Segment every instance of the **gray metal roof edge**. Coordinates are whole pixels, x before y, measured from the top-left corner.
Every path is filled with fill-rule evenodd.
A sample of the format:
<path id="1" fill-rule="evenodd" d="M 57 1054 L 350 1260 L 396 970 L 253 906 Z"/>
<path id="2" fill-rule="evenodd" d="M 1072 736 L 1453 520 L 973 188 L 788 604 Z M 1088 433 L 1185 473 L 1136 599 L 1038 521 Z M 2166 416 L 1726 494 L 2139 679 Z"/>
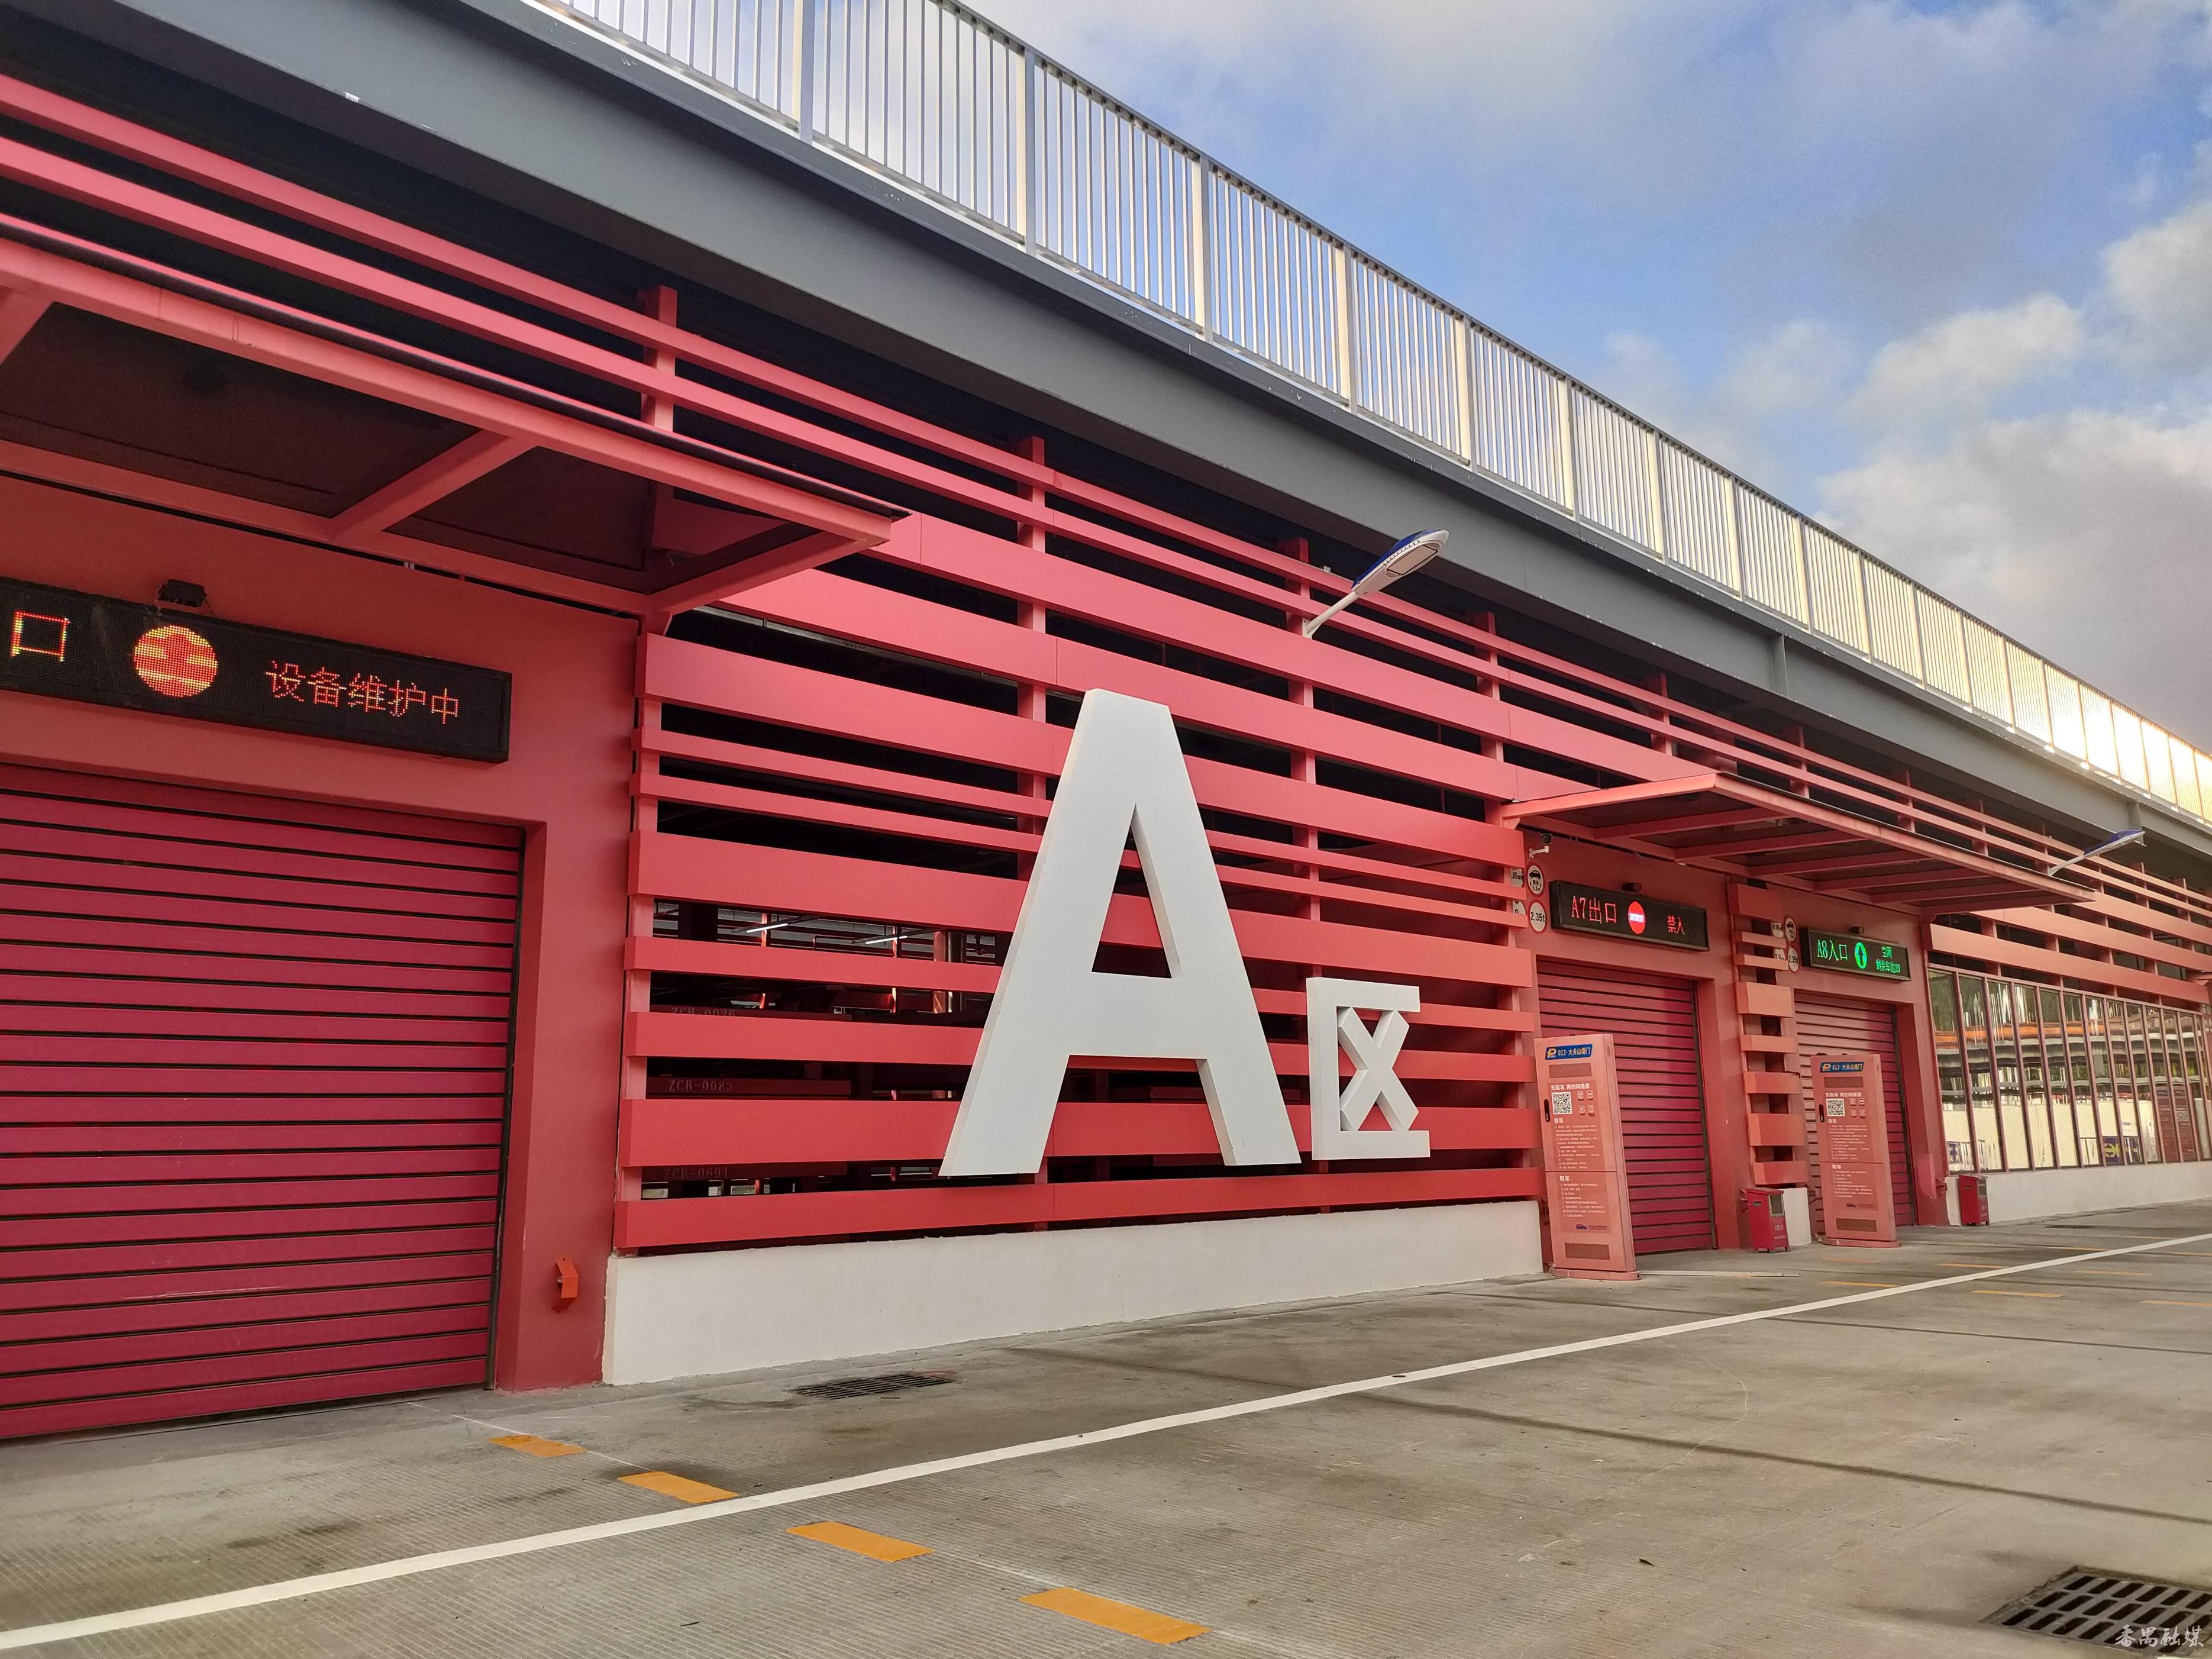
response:
<path id="1" fill-rule="evenodd" d="M 483 190 L 493 173 L 556 194 L 572 211 L 556 222 L 656 263 L 737 268 L 753 280 L 734 291 L 757 304 L 765 287 L 811 327 L 835 319 L 894 359 L 939 373 L 1016 407 L 1046 399 L 1054 424 L 1118 435 L 1126 452 L 1154 459 L 1141 428 L 1104 416 L 1077 390 L 1027 382 L 898 325 L 799 288 L 715 248 L 460 136 L 362 75 L 374 58 L 328 51 L 340 14 L 413 20 L 520 49 L 575 88 L 591 88 L 664 125 L 672 118 L 726 157 L 735 139 L 747 162 L 908 242 L 1048 305 L 1060 316 L 1226 389 L 1256 412 L 1300 422 L 1500 517 L 1768 638 L 1770 672 L 1746 676 L 1546 594 L 1526 592 L 1537 607 L 1655 649 L 1747 694 L 1832 725 L 1869 691 L 1906 700 L 1970 749 L 1993 743 L 2030 765 L 2057 798 L 1993 775 L 1958 747 L 1887 732 L 1863 733 L 1879 746 L 1898 748 L 2093 832 L 2147 823 L 2177 847 L 2212 860 L 2212 834 L 2158 799 L 2098 776 L 2062 756 L 1783 617 L 1656 559 L 1648 552 L 1279 374 L 923 196 L 805 140 L 774 118 L 585 25 L 528 0 L 0 0 L 0 3 L 147 57 L 459 183 Z M 1194 480 L 1379 550 L 1391 535 L 1356 514 L 1194 453 L 1169 449 Z M 1522 598 L 1525 590 L 1459 552 L 1447 556 L 1502 592 Z M 1807 701 L 1855 680 L 1863 696 Z M 333 26 L 322 35 L 301 25 L 311 17 Z M 1802 697 L 1792 684 L 1820 664 Z M 256 17 L 287 26 L 254 29 Z"/>

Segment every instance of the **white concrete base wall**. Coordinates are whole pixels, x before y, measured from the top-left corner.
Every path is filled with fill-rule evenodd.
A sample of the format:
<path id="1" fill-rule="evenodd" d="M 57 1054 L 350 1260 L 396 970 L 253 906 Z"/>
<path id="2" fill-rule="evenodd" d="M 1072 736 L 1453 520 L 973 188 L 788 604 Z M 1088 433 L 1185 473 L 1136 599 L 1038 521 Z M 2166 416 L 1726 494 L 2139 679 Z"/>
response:
<path id="1" fill-rule="evenodd" d="M 1401 1290 L 1541 1272 L 1537 1204 L 1525 1201 L 758 1249 L 611 1260 L 605 1373 L 611 1383 L 647 1382 L 923 1348 L 983 1339 L 1378 1291 Z"/>
<path id="2" fill-rule="evenodd" d="M 1991 1222 L 1997 1224 L 2055 1216 L 2212 1198 L 2212 1161 L 2175 1164 L 1993 1173 L 1986 1176 Z"/>

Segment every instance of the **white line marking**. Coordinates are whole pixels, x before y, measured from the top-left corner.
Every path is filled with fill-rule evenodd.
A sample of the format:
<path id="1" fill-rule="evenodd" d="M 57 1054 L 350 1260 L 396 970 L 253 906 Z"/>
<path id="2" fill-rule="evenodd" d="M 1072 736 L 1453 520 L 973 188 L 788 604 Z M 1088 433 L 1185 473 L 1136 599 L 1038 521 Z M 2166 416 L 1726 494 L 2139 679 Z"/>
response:
<path id="1" fill-rule="evenodd" d="M 439 1552 L 106 1614 L 0 1632 L 0 1650 L 11 1650 L 123 1630 L 174 1622 L 445 1570 L 806 1503 L 935 1476 L 1491 1370 L 1870 1302 L 1990 1279 L 2211 1240 L 2206 1233 L 2022 1263 L 1835 1297 L 1724 1315 L 1295 1391 L 730 1499 L 679 1511 L 662 1512 Z"/>

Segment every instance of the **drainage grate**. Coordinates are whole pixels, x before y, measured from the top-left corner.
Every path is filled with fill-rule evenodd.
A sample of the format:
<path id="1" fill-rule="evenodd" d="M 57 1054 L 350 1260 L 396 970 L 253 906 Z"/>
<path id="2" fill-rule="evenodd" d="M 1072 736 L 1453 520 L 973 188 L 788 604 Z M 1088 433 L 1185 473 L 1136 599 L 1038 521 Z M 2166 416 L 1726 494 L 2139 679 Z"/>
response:
<path id="1" fill-rule="evenodd" d="M 2140 1578 L 2076 1566 L 1996 1611 L 1983 1621 L 2017 1631 L 2075 1639 L 2115 1649 L 2173 1652 L 2212 1651 L 2212 1590 Z"/>
<path id="2" fill-rule="evenodd" d="M 955 1380 L 953 1372 L 900 1372 L 868 1376 L 852 1377 L 800 1387 L 793 1391 L 798 1395 L 815 1399 L 841 1399 L 883 1395 L 942 1385 Z"/>

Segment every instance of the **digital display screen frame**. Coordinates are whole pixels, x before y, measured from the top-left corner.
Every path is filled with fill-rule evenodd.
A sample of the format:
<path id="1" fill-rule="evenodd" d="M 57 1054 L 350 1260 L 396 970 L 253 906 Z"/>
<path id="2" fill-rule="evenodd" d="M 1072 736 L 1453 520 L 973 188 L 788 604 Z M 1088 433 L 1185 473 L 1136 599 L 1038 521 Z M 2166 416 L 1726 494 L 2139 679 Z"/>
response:
<path id="1" fill-rule="evenodd" d="M 1704 908 L 1621 890 L 1601 889 L 1554 879 L 1550 884 L 1553 925 L 1559 928 L 1679 949 L 1701 951 L 1710 947 L 1707 913 Z"/>
<path id="2" fill-rule="evenodd" d="M 1802 967 L 1854 974 L 1899 981 L 1909 981 L 1912 976 L 1910 948 L 1857 935 L 1801 928 L 1800 958 Z"/>
<path id="3" fill-rule="evenodd" d="M 144 605 L 0 577 L 0 689 L 468 760 L 497 763 L 507 759 L 512 677 L 499 671 L 241 623 L 188 610 Z"/>

